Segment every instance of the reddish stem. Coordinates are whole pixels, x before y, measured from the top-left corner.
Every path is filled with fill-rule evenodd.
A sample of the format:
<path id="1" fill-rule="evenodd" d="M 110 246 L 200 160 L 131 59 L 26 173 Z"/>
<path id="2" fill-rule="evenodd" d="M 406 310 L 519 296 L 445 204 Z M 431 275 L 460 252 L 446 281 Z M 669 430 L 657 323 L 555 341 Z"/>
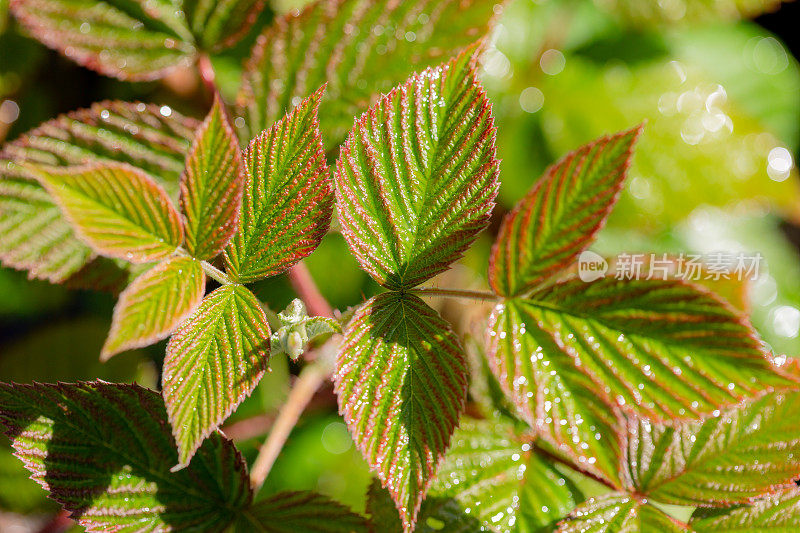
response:
<path id="1" fill-rule="evenodd" d="M 299 262 L 288 271 L 289 280 L 293 288 L 304 302 L 310 315 L 333 318 L 333 309 L 319 290 L 314 281 L 307 267 L 303 262 Z"/>
<path id="2" fill-rule="evenodd" d="M 70 518 L 70 514 L 67 510 L 62 510 L 47 523 L 40 528 L 38 533 L 61 533 L 66 531 L 74 525 L 74 521 Z"/>
<path id="3" fill-rule="evenodd" d="M 205 54 L 199 54 L 197 61 L 197 66 L 199 73 L 204 85 L 210 94 L 214 95 L 217 91 L 217 88 L 215 84 L 215 72 L 209 56 Z"/>

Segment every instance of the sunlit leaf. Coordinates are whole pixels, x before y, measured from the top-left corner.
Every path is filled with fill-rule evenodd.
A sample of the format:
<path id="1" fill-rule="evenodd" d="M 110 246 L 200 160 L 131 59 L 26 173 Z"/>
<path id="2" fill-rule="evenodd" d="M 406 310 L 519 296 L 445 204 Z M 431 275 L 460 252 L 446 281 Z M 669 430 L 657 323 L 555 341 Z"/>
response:
<path id="1" fill-rule="evenodd" d="M 489 270 L 489 282 L 496 293 L 507 296 L 515 296 L 530 290 L 570 264 L 592 241 L 611 211 L 621 190 L 632 155 L 633 145 L 642 129 L 635 129 L 602 138 L 569 154 L 547 170 L 544 175 L 505 218 L 492 251 Z"/>
<path id="2" fill-rule="evenodd" d="M 102 351 L 102 358 L 107 359 L 120 352 L 134 348 L 149 345 L 168 336 L 176 326 L 192 312 L 202 299 L 205 289 L 205 276 L 198 262 L 190 258 L 182 257 L 173 257 L 142 274 L 121 294 L 115 308 L 110 332 Z"/>
<path id="3" fill-rule="evenodd" d="M 545 103 L 541 112 L 546 140 L 555 153 L 561 153 L 606 132 L 628 127 L 633 123 L 647 120 L 647 126 L 636 148 L 636 156 L 629 172 L 630 179 L 609 222 L 611 226 L 635 227 L 641 231 L 655 232 L 681 220 L 702 204 L 724 207 L 749 199 L 753 205 L 776 206 L 791 216 L 797 217 L 800 201 L 800 190 L 794 173 L 777 164 L 773 169 L 769 165 L 769 154 L 773 149 L 781 147 L 781 142 L 748 114 L 743 112 L 719 84 L 702 70 L 687 63 L 676 62 L 636 65 L 628 69 L 602 68 L 574 56 L 567 63 L 563 72 L 541 84 Z"/>
<path id="4" fill-rule="evenodd" d="M 706 422 L 686 424 L 675 427 L 662 426 L 643 420 L 630 419 L 627 430 L 626 463 L 626 478 L 632 490 L 661 502 L 683 505 L 714 505 L 738 503 L 776 489 L 793 486 L 800 470 L 800 445 L 796 413 L 800 407 L 800 393 L 793 392 L 784 394 L 770 394 L 744 407 L 720 413 Z"/>
<path id="5" fill-rule="evenodd" d="M 497 2 L 493 0 L 407 0 L 400 2 L 389 0 L 319 0 L 299 13 L 292 13 L 280 18 L 261 36 L 245 69 L 239 103 L 241 116 L 246 117 L 251 138 L 277 120 L 302 98 L 327 82 L 328 91 L 320 113 L 326 146 L 338 145 L 352 124 L 352 117 L 366 109 L 373 95 L 388 91 L 415 71 L 436 63 L 488 33 Z"/>
<path id="6" fill-rule="evenodd" d="M 153 261 L 167 257 L 182 243 L 183 235 L 180 216 L 162 187 L 141 170 L 125 164 L 100 163 L 77 167 L 48 169 L 39 167 L 34 171 L 72 225 L 78 236 L 97 253 L 107 256 L 120 258 L 135 263 Z"/>
<path id="7" fill-rule="evenodd" d="M 617 485 L 620 443 L 618 422 L 615 411 L 602 401 L 603 390 L 576 369 L 575 360 L 552 335 L 557 334 L 558 330 L 548 330 L 544 321 L 540 321 L 535 303 L 525 300 L 511 299 L 495 307 L 490 318 L 488 332 L 488 358 L 493 371 L 520 414 L 541 436 L 584 467 Z"/>
<path id="8" fill-rule="evenodd" d="M 181 180 L 181 208 L 185 216 L 185 231 L 186 247 L 190 254 L 199 259 L 213 258 L 222 251 L 236 230 L 244 184 L 240 149 L 235 135 L 226 117 L 222 102 L 217 95 L 210 112 L 195 136 L 195 141 L 186 163 L 186 169 Z"/>
<path id="9" fill-rule="evenodd" d="M 271 533 L 366 533 L 367 529 L 364 518 L 353 512 L 340 503 L 314 492 L 282 492 L 254 503 L 252 507 L 240 516 L 236 524 L 236 532 L 247 533 L 255 531 L 267 531 Z"/>
<path id="10" fill-rule="evenodd" d="M 11 0 L 11 10 L 20 22 L 40 41 L 80 64 L 106 75 L 128 80 L 149 80 L 159 78 L 172 67 L 190 64 L 194 54 L 193 40 L 179 7 L 171 0 Z"/>
<path id="11" fill-rule="evenodd" d="M 289 114 L 251 141 L 244 155 L 245 187 L 238 230 L 225 251 L 225 262 L 229 274 L 240 282 L 247 283 L 282 272 L 313 251 L 327 231 L 333 207 L 333 194 L 318 125 L 318 109 L 324 87 L 304 100 Z"/>
<path id="12" fill-rule="evenodd" d="M 356 444 L 375 473 L 392 495 L 406 529 L 413 527 L 424 495 L 430 484 L 438 462 L 444 454 L 464 405 L 468 377 L 465 356 L 457 338 L 448 324 L 434 311 L 413 294 L 385 293 L 370 299 L 356 314 L 348 326 L 338 355 L 335 386 L 340 408 Z"/>
<path id="13" fill-rule="evenodd" d="M 0 419 L 19 457 L 35 479 L 89 531 L 189 530 L 221 531 L 251 499 L 245 464 L 232 444 L 218 434 L 213 435 L 197 453 L 193 462 L 186 470 L 176 473 L 169 472 L 177 457 L 174 441 L 168 430 L 163 402 L 158 394 L 138 386 L 92 382 L 79 384 L 33 385 L 0 384 Z"/>
<path id="14" fill-rule="evenodd" d="M 343 234 L 362 267 L 380 283 L 390 288 L 399 289 L 412 287 L 447 269 L 452 262 L 458 259 L 487 224 L 498 186 L 498 162 L 495 158 L 495 134 L 490 104 L 476 78 L 474 47 L 443 65 L 417 74 L 385 96 L 357 121 L 342 149 L 336 169 L 338 212 Z"/>
<path id="15" fill-rule="evenodd" d="M 724 533 L 735 531 L 742 533 L 789 533 L 800 529 L 800 489 L 793 487 L 780 492 L 768 495 L 749 504 L 724 508 L 698 508 L 692 516 L 690 523 L 693 530 L 699 533 Z"/>
<path id="16" fill-rule="evenodd" d="M 180 325 L 168 343 L 163 374 L 163 391 L 169 419 L 178 444 L 179 460 L 177 468 L 185 467 L 205 438 L 212 433 L 253 390 L 266 370 L 270 351 L 270 332 L 266 317 L 260 303 L 248 289 L 238 285 L 227 285 L 217 289 L 206 297 L 191 317 Z"/>
<path id="17" fill-rule="evenodd" d="M 612 405 L 656 419 L 698 418 L 715 410 L 756 396 L 775 387 L 793 386 L 793 380 L 780 374 L 768 359 L 749 324 L 709 292 L 680 281 L 649 279 L 619 280 L 608 277 L 587 283 L 574 278 L 538 291 L 525 300 L 515 300 L 513 304 L 519 314 L 506 333 L 513 334 L 513 327 L 523 328 L 532 339 L 530 355 L 562 353 L 572 358 L 576 369 L 588 376 L 599 386 L 596 394 Z M 512 367 L 504 371 L 509 375 L 516 375 Z"/>
<path id="18" fill-rule="evenodd" d="M 168 108 L 139 103 L 101 102 L 91 107 L 57 117 L 0 149 L 0 260 L 4 265 L 29 271 L 31 277 L 60 282 L 81 269 L 92 256 L 91 250 L 77 239 L 58 208 L 32 174 L 19 165 L 25 162 L 43 165 L 64 166 L 83 164 L 98 160 L 127 162 L 148 172 L 171 192 L 177 192 L 177 183 L 197 122 L 186 118 Z"/>
<path id="19" fill-rule="evenodd" d="M 197 0 L 184 0 L 182 7 L 191 30 L 198 42 L 199 46 L 205 50 L 220 50 L 233 45 L 246 34 L 258 17 L 259 13 L 265 8 L 266 0 L 225 0 L 219 1 Z"/>
<path id="20" fill-rule="evenodd" d="M 640 501 L 629 495 L 618 493 L 610 493 L 609 495 L 592 499 L 577 507 L 560 525 L 558 531 L 564 533 L 633 533 L 646 532 L 673 533 L 690 531 L 688 526 L 670 517 L 659 509 L 645 501 Z"/>

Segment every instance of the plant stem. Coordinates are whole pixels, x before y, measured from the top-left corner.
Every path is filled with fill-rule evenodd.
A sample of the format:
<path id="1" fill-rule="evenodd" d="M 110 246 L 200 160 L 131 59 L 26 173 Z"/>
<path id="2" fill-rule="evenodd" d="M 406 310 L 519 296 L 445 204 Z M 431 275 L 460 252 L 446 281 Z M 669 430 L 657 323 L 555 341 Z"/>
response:
<path id="1" fill-rule="evenodd" d="M 218 91 L 215 83 L 215 72 L 209 56 L 206 54 L 199 54 L 197 61 L 197 68 L 204 85 L 212 96 Z"/>
<path id="2" fill-rule="evenodd" d="M 288 273 L 289 280 L 293 288 L 298 294 L 305 304 L 310 315 L 321 316 L 333 318 L 333 309 L 319 290 L 312 277 L 306 265 L 301 261 L 291 268 Z"/>
<path id="3" fill-rule="evenodd" d="M 495 294 L 488 291 L 467 290 L 457 289 L 445 289 L 430 287 L 421 287 L 407 291 L 410 293 L 425 297 L 444 297 L 470 299 L 485 301 L 495 301 L 501 299 Z"/>
<path id="4" fill-rule="evenodd" d="M 200 265 L 204 272 L 211 278 L 223 285 L 235 284 L 235 282 L 222 271 L 218 269 L 208 262 L 203 260 L 199 260 L 195 259 Z M 178 247 L 175 251 L 176 254 L 182 256 L 192 258 L 188 251 L 181 247 Z"/>
<path id="5" fill-rule="evenodd" d="M 274 423 L 267 439 L 259 450 L 258 455 L 252 467 L 250 477 L 250 483 L 254 493 L 258 492 L 263 485 L 274 463 L 300 416 L 317 391 L 327 380 L 331 373 L 331 358 L 323 355 L 319 359 L 302 370 L 279 414 Z M 327 343 L 321 350 L 331 344 Z"/>

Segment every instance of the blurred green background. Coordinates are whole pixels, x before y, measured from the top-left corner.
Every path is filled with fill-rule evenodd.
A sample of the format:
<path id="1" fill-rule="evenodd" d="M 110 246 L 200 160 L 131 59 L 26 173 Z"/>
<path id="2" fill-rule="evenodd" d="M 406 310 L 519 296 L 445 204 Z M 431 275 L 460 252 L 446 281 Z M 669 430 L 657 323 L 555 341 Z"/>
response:
<path id="1" fill-rule="evenodd" d="M 491 227 L 459 266 L 434 284 L 485 286 L 486 261 L 492 237 L 503 215 L 553 161 L 588 140 L 647 121 L 627 184 L 618 206 L 593 249 L 608 256 L 621 252 L 761 253 L 760 278 L 747 288 L 752 322 L 777 354 L 800 354 L 800 187 L 796 167 L 800 136 L 800 4 L 761 0 L 514 0 L 506 6 L 482 60 L 482 73 L 497 120 L 502 187 Z M 97 357 L 109 325 L 114 301 L 113 294 L 74 290 L 26 279 L 25 273 L 0 268 L 0 381 L 69 381 L 100 378 L 112 381 L 134 381 L 157 388 L 164 343 L 99 363 Z M 0 142 L 12 139 L 50 118 L 104 99 L 141 100 L 166 104 L 186 114 L 202 117 L 210 99 L 193 71 L 179 71 L 159 82 L 125 83 L 105 78 L 73 64 L 24 35 L 7 13 L 7 0 L 0 0 Z M 369 474 L 336 411 L 336 402 L 329 387 L 319 393 L 291 437 L 260 495 L 284 489 L 315 489 L 362 511 Z M 56 507 L 27 476 L 4 440 L 0 444 L 0 530 L 13 526 L 22 531 L 47 527 Z M 379 290 L 357 267 L 341 236 L 333 232 L 306 262 L 323 292 L 337 309 L 357 305 Z M 282 358 L 272 362 L 273 370 L 225 427 L 251 461 L 298 368 Z M 253 38 L 212 59 L 225 97 L 232 100 L 237 93 L 239 74 Z M 257 284 L 255 293 L 275 310 L 281 310 L 294 296 L 285 278 L 276 277 Z M 274 0 L 252 34 L 278 14 L 305 2 Z M 460 310 L 442 309 L 458 319 Z"/>

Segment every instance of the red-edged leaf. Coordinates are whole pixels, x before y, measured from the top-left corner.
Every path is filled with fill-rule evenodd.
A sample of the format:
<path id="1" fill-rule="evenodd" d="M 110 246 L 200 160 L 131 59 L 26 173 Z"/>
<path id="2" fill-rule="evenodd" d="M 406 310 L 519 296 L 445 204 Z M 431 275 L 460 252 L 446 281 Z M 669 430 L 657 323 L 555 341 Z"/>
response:
<path id="1" fill-rule="evenodd" d="M 168 336 L 176 326 L 190 314 L 203 298 L 205 287 L 205 276 L 199 263 L 191 258 L 181 257 L 173 257 L 140 275 L 120 296 L 114 311 L 111 329 L 102 351 L 101 358 L 107 359 L 119 352 L 151 344 Z"/>
<path id="2" fill-rule="evenodd" d="M 640 127 L 597 140 L 571 153 L 549 168 L 544 175 L 505 218 L 492 251 L 489 269 L 489 280 L 494 292 L 506 296 L 515 296 L 528 292 L 570 264 L 590 244 L 610 213 L 621 191 L 631 159 L 633 145 L 643 128 Z"/>
<path id="3" fill-rule="evenodd" d="M 545 358 L 550 353 L 560 352 L 572 359 L 576 370 L 590 377 L 596 385 L 594 392 L 608 403 L 653 419 L 699 418 L 716 410 L 762 394 L 770 389 L 797 386 L 794 379 L 779 373 L 768 358 L 750 325 L 726 304 L 706 290 L 680 281 L 646 280 L 621 280 L 604 278 L 588 283 L 575 279 L 563 281 L 534 293 L 527 299 L 514 299 L 515 305 L 520 313 L 520 323 L 508 325 L 522 327 L 533 340 L 533 350 L 540 346 Z M 505 372 L 529 378 L 510 367 Z"/>
<path id="4" fill-rule="evenodd" d="M 186 470 L 176 473 L 169 472 L 177 457 L 175 443 L 168 429 L 163 401 L 158 394 L 137 385 L 110 384 L 100 381 L 74 384 L 42 384 L 24 385 L 0 383 L 0 421 L 12 442 L 16 455 L 31 473 L 32 477 L 88 531 L 222 531 L 250 504 L 251 496 L 244 462 L 231 442 L 217 433 L 207 440 Z"/>
<path id="5" fill-rule="evenodd" d="M 107 256 L 120 258 L 135 263 L 152 261 L 168 257 L 182 242 L 183 234 L 179 215 L 163 188 L 142 171 L 125 164 L 109 163 L 59 169 L 36 168 L 36 173 L 72 225 L 78 236 L 97 253 Z"/>
<path id="6" fill-rule="evenodd" d="M 586 469 L 619 486 L 619 467 L 621 443 L 620 426 L 615 410 L 603 402 L 604 392 L 588 378 L 576 369 L 573 357 L 563 351 L 547 331 L 538 328 L 534 309 L 529 301 L 511 299 L 495 306 L 489 321 L 487 344 L 490 366 L 506 393 L 513 401 L 518 411 L 543 439 L 547 440 Z"/>
<path id="7" fill-rule="evenodd" d="M 340 408 L 356 444 L 375 473 L 392 495 L 406 530 L 413 529 L 420 506 L 440 460 L 444 454 L 464 405 L 468 376 L 465 356 L 457 338 L 448 324 L 419 298 L 409 294 L 385 293 L 371 299 L 357 312 L 348 326 L 338 355 L 335 386 Z"/>
<path id="8" fill-rule="evenodd" d="M 27 162 L 39 165 L 68 166 L 100 161 L 119 161 L 129 163 L 148 172 L 171 192 L 177 191 L 177 182 L 197 123 L 164 106 L 160 107 L 142 103 L 100 102 L 91 107 L 60 116 L 44 124 L 3 147 L 0 153 L 0 260 L 4 265 L 29 271 L 29 276 L 60 283 L 82 269 L 92 258 L 92 251 L 74 236 L 72 229 L 50 197 L 31 173 L 20 165 Z M 82 272 L 80 282 L 95 283 L 98 272 L 104 280 L 109 275 L 92 267 L 91 280 Z"/>
<path id="9" fill-rule="evenodd" d="M 328 229 L 333 206 L 333 194 L 318 124 L 317 114 L 320 100 L 324 91 L 323 87 L 303 101 L 289 114 L 251 141 L 245 155 L 246 182 L 238 230 L 225 252 L 225 264 L 231 277 L 243 283 L 248 283 L 286 270 L 315 249 Z"/>
<path id="10" fill-rule="evenodd" d="M 644 501 L 637 500 L 633 496 L 620 493 L 612 493 L 605 496 L 589 500 L 572 511 L 567 519 L 560 523 L 558 531 L 562 533 L 638 533 L 642 532 L 675 533 L 692 531 L 687 525 L 672 518 L 656 507 Z"/>
<path id="11" fill-rule="evenodd" d="M 249 290 L 239 285 L 224 285 L 207 296 L 191 317 L 180 325 L 168 343 L 163 374 L 163 390 L 168 416 L 178 445 L 179 461 L 176 468 L 185 467 L 205 438 L 213 432 L 252 391 L 265 373 L 270 352 L 270 329 L 260 303 Z"/>
<path id="12" fill-rule="evenodd" d="M 261 11 L 265 8 L 266 0 L 227 0 L 210 2 L 206 0 L 184 0 L 182 6 L 191 30 L 202 49 L 216 51 L 232 46 L 244 36 L 255 22 Z"/>
<path id="13" fill-rule="evenodd" d="M 726 533 L 735 531 L 742 533 L 790 533 L 800 530 L 800 489 L 793 487 L 783 491 L 769 495 L 754 501 L 749 505 L 743 505 L 726 508 L 698 508 L 693 514 L 689 524 L 694 532 L 701 533 Z"/>
<path id="14" fill-rule="evenodd" d="M 626 482 L 631 490 L 660 502 L 682 505 L 726 505 L 743 502 L 771 491 L 794 486 L 793 481 L 800 476 L 800 425 L 797 414 L 800 409 L 800 392 L 770 394 L 745 406 L 722 412 L 702 423 L 687 423 L 674 428 L 632 418 L 628 422 L 625 468 Z"/>
<path id="15" fill-rule="evenodd" d="M 11 10 L 24 26 L 40 41 L 80 64 L 104 74 L 126 80 L 150 80 L 159 78 L 168 70 L 179 65 L 188 66 L 195 55 L 193 40 L 179 6 L 171 0 L 11 0 Z"/>
<path id="16" fill-rule="evenodd" d="M 281 492 L 253 504 L 251 508 L 239 517 L 234 530 L 238 533 L 249 533 L 255 531 L 266 531 L 270 533 L 366 533 L 367 529 L 364 518 L 354 513 L 342 504 L 316 493 L 310 492 Z"/>
<path id="17" fill-rule="evenodd" d="M 416 75 L 384 97 L 357 121 L 342 149 L 336 168 L 337 200 L 342 232 L 362 267 L 380 283 L 395 290 L 412 287 L 447 269 L 459 257 L 487 224 L 497 191 L 498 162 L 495 158 L 495 130 L 489 102 L 476 78 L 474 48 L 470 48 L 449 62 Z"/>
<path id="18" fill-rule="evenodd" d="M 236 230 L 244 184 L 240 151 L 237 139 L 229 123 L 219 96 L 215 96 L 213 107 L 195 137 L 195 142 L 186 163 L 186 169 L 181 180 L 181 207 L 185 217 L 185 233 L 186 247 L 190 254 L 199 259 L 210 259 L 221 253 Z"/>
<path id="19" fill-rule="evenodd" d="M 492 19 L 499 4 L 496 0 L 450 0 L 433 2 L 429 0 L 317 0 L 300 12 L 293 12 L 276 20 L 259 39 L 245 68 L 239 100 L 239 116 L 246 117 L 250 136 L 254 136 L 275 122 L 302 98 L 327 82 L 328 91 L 320 113 L 323 134 L 328 147 L 338 145 L 352 125 L 352 118 L 365 110 L 374 96 L 388 91 L 416 71 L 435 64 L 489 33 Z"/>

